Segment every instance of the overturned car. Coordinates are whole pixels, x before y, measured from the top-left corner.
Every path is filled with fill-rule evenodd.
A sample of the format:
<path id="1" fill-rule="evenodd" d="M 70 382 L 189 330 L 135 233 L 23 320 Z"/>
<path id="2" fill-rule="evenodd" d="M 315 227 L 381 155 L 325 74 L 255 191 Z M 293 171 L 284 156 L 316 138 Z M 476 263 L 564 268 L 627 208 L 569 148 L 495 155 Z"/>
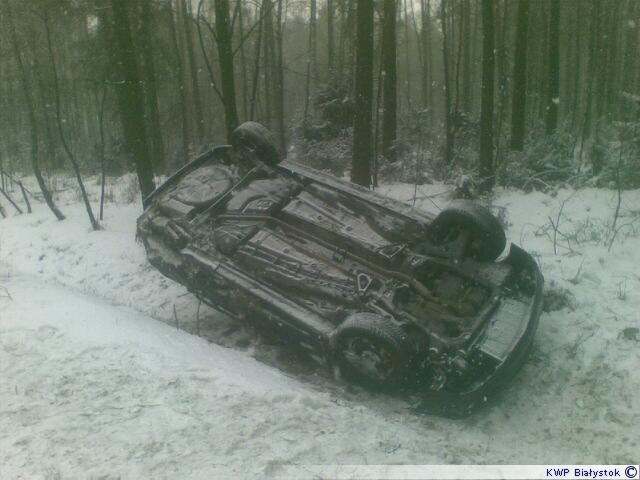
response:
<path id="1" fill-rule="evenodd" d="M 508 246 L 503 229 L 495 217 L 485 208 L 469 202 L 454 202 L 434 216 L 291 161 L 281 161 L 269 131 L 258 123 L 248 122 L 235 129 L 231 145 L 214 148 L 182 168 L 145 200 L 145 210 L 138 222 L 138 236 L 143 240 L 150 262 L 165 275 L 182 284 L 209 305 L 230 315 L 263 323 L 301 347 L 319 353 L 347 379 L 374 389 L 425 391 L 429 409 L 447 415 L 464 415 L 487 400 L 487 395 L 519 369 L 527 355 L 540 313 L 542 277 L 533 258 L 516 245 Z"/>

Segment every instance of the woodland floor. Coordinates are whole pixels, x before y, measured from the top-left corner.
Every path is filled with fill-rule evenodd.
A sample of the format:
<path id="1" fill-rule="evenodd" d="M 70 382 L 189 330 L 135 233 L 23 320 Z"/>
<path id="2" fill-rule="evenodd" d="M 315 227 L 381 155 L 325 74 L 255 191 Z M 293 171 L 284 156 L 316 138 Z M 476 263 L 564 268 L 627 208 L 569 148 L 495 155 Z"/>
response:
<path id="1" fill-rule="evenodd" d="M 129 177 L 111 180 L 103 230 L 92 232 L 70 181 L 60 179 L 59 201 L 69 219 L 59 223 L 38 203 L 33 214 L 0 219 L 0 466 L 0 478 L 66 478 L 70 477 L 133 478 L 259 478 L 281 474 L 285 464 L 441 464 L 635 463 L 640 447 L 635 425 L 640 407 L 640 191 L 624 192 L 610 250 L 618 192 L 598 189 L 560 190 L 551 195 L 498 189 L 492 203 L 506 225 L 510 239 L 535 255 L 546 278 L 548 311 L 542 315 L 530 360 L 496 404 L 460 421 L 414 413 L 409 401 L 363 391 L 332 378 L 254 331 L 205 307 L 180 286 L 162 276 L 146 262 L 143 246 L 135 240 L 135 221 L 141 210 Z M 441 185 L 419 186 L 416 206 L 433 210 L 446 204 L 448 187 Z M 413 196 L 413 185 L 384 185 L 380 191 L 405 201 Z M 98 189 L 94 179 L 89 185 L 94 198 Z"/>

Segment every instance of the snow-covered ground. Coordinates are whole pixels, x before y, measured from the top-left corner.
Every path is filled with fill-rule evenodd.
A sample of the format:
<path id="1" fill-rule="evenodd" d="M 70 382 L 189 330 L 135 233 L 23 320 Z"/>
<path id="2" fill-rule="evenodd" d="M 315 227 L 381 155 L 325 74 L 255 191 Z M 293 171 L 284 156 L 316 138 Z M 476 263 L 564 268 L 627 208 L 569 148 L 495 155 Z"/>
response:
<path id="1" fill-rule="evenodd" d="M 68 219 L 60 223 L 40 204 L 34 213 L 0 220 L 0 478 L 120 477 L 125 478 L 223 478 L 279 476 L 285 464 L 498 463 L 637 463 L 640 446 L 636 431 L 640 385 L 640 191 L 624 192 L 610 250 L 617 193 L 606 190 L 557 191 L 554 195 L 499 190 L 493 202 L 508 227 L 510 238 L 537 256 L 548 285 L 547 304 L 552 311 L 543 314 L 530 360 L 495 405 L 463 420 L 450 420 L 412 412 L 408 401 L 369 393 L 340 383 L 252 330 L 206 308 L 181 287 L 163 277 L 146 263 L 143 246 L 135 241 L 135 221 L 141 209 L 124 198 L 138 199 L 117 186 L 105 211 L 104 231 L 91 232 L 83 208 L 72 193 L 59 198 Z M 419 186 L 417 207 L 432 209 L 445 205 L 444 186 Z M 405 201 L 413 195 L 412 185 L 386 185 L 380 190 Z"/>

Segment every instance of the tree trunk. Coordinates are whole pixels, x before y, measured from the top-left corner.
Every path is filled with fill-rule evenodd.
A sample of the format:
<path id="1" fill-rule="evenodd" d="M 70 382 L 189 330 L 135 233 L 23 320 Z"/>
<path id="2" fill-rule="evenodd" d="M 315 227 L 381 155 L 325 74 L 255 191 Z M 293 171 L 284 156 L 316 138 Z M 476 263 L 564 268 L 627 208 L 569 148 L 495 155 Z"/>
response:
<path id="1" fill-rule="evenodd" d="M 309 50 L 310 58 L 309 58 L 311 74 L 310 90 L 312 95 L 315 92 L 318 75 L 317 54 L 317 8 L 316 0 L 310 0 L 309 34 Z"/>
<path id="2" fill-rule="evenodd" d="M 239 25 L 240 45 L 241 80 L 242 84 L 242 115 L 245 120 L 248 118 L 248 85 L 247 62 L 245 51 L 244 15 L 243 10 L 242 0 L 237 0 L 238 18 Z"/>
<path id="3" fill-rule="evenodd" d="M 580 163 L 582 163 L 583 153 L 586 140 L 590 137 L 593 125 L 594 87 L 595 82 L 598 71 L 598 64 L 597 53 L 599 44 L 598 40 L 598 36 L 600 21 L 600 2 L 597 0 L 592 0 L 591 5 L 592 9 L 589 38 L 588 61 L 588 67 L 585 97 L 586 102 L 584 116 L 582 123 L 579 156 Z"/>
<path id="4" fill-rule="evenodd" d="M 529 0 L 520 0 L 518 4 L 517 19 L 517 28 L 515 44 L 513 79 L 512 108 L 511 147 L 513 150 L 522 151 L 524 147 L 525 127 L 526 98 L 527 92 L 527 41 Z"/>
<path id="5" fill-rule="evenodd" d="M 472 111 L 472 102 L 471 79 L 472 75 L 471 66 L 471 45 L 473 42 L 471 28 L 470 15 L 471 5 L 468 1 L 462 3 L 461 7 L 462 9 L 461 13 L 462 17 L 461 22 L 461 29 L 463 33 L 462 40 L 463 44 L 462 45 L 462 92 L 461 97 L 462 108 L 468 113 Z"/>
<path id="6" fill-rule="evenodd" d="M 278 128 L 277 136 L 281 152 L 286 152 L 286 129 L 285 116 L 284 93 L 285 86 L 284 82 L 283 35 L 284 24 L 283 9 L 283 0 L 278 0 L 276 16 L 277 33 L 276 42 L 276 67 L 274 87 L 275 110 Z"/>
<path id="7" fill-rule="evenodd" d="M 266 10 L 263 18 L 264 24 L 264 50 L 263 54 L 264 58 L 264 95 L 265 103 L 265 123 L 269 128 L 273 128 L 272 108 L 273 98 L 274 68 L 276 63 L 275 58 L 275 44 L 273 22 L 273 0 L 263 0 Z"/>
<path id="8" fill-rule="evenodd" d="M 441 19 L 443 42 L 443 54 L 444 85 L 445 107 L 444 118 L 445 138 L 444 161 L 446 165 L 450 165 L 453 159 L 453 155 L 454 139 L 451 104 L 451 84 L 449 63 L 450 59 L 449 52 L 449 39 L 446 15 L 445 0 L 441 0 Z"/>
<path id="9" fill-rule="evenodd" d="M 236 106 L 234 70 L 232 46 L 232 33 L 229 18 L 229 5 L 228 0 L 215 0 L 215 20 L 217 39 L 218 52 L 220 61 L 221 81 L 221 88 L 224 102 L 226 131 L 228 141 L 230 141 L 232 133 L 239 124 Z"/>
<path id="10" fill-rule="evenodd" d="M 61 142 L 74 171 L 79 186 L 86 211 L 93 229 L 98 230 L 100 226 L 94 215 L 81 175 L 78 163 L 72 151 L 63 129 L 63 122 L 61 108 L 60 89 L 59 89 L 57 69 L 55 61 L 55 56 L 53 51 L 48 11 L 47 7 L 44 7 L 44 22 L 48 54 L 51 63 L 53 80 L 53 86 L 55 102 L 57 127 Z"/>
<path id="11" fill-rule="evenodd" d="M 351 181 L 366 187 L 371 185 L 372 126 L 373 67 L 373 3 L 369 0 L 357 0 L 356 64 L 355 79 L 355 104 Z"/>
<path id="12" fill-rule="evenodd" d="M 100 196 L 99 221 L 103 221 L 105 193 L 106 174 L 105 163 L 105 146 L 104 123 L 104 116 L 105 104 L 107 93 L 106 83 L 102 88 L 101 97 L 99 101 L 98 114 L 99 142 L 100 169 L 101 171 L 101 192 Z"/>
<path id="13" fill-rule="evenodd" d="M 549 83 L 547 92 L 546 131 L 547 134 L 552 134 L 556 131 L 558 119 L 559 89 L 559 40 L 560 0 L 551 0 L 550 26 L 549 37 L 549 61 L 548 72 L 549 76 L 548 81 Z"/>
<path id="14" fill-rule="evenodd" d="M 327 52 L 328 72 L 329 82 L 333 84 L 334 78 L 334 58 L 335 54 L 334 39 L 334 0 L 327 0 Z"/>
<path id="15" fill-rule="evenodd" d="M 317 38 L 316 31 L 316 0 L 311 0 L 310 7 L 309 27 L 308 48 L 308 56 L 306 68 L 305 100 L 303 117 L 305 122 L 307 121 L 309 106 L 311 98 L 315 91 L 317 79 L 317 70 L 316 47 Z"/>
<path id="16" fill-rule="evenodd" d="M 412 75 L 411 70 L 411 56 L 409 52 L 410 37 L 409 32 L 408 21 L 407 0 L 404 0 L 403 4 L 404 18 L 404 23 L 405 63 L 405 81 L 407 101 L 407 111 L 410 112 L 412 111 L 411 80 Z"/>
<path id="17" fill-rule="evenodd" d="M 152 42 L 153 36 L 153 32 L 150 26 L 152 18 L 151 0 L 142 0 L 141 5 L 140 34 L 139 36 L 142 53 L 144 78 L 143 84 L 148 115 L 149 120 L 148 125 L 149 136 L 153 152 L 153 163 L 157 171 L 163 171 L 166 167 L 163 136 L 160 120 L 160 116 L 158 106 L 157 84 Z"/>
<path id="18" fill-rule="evenodd" d="M 396 159 L 395 152 L 395 146 L 397 126 L 396 113 L 396 40 L 396 0 L 384 0 L 382 43 L 383 97 L 382 144 L 382 150 L 383 154 L 388 161 L 393 161 Z"/>
<path id="19" fill-rule="evenodd" d="M 179 46 L 175 18 L 170 2 L 165 6 L 170 35 L 171 45 L 175 58 L 176 74 L 181 123 L 181 136 L 182 150 L 181 154 L 183 163 L 188 162 L 190 140 L 189 127 L 189 120 L 187 106 L 185 78 L 181 52 Z"/>
<path id="20" fill-rule="evenodd" d="M 494 66 L 495 62 L 494 53 L 494 0 L 482 0 L 483 48 L 482 71 L 481 104 L 480 133 L 480 176 L 482 181 L 481 190 L 486 191 L 491 190 L 495 181 L 494 173 L 493 152 L 493 122 L 494 100 Z"/>
<path id="21" fill-rule="evenodd" d="M 570 110 L 571 114 L 571 123 L 572 131 L 576 133 L 576 125 L 581 103 L 580 89 L 581 71 L 581 48 L 582 20 L 581 9 L 579 6 L 575 9 L 576 13 L 576 25 L 575 40 L 574 61 L 572 82 L 572 105 Z"/>
<path id="22" fill-rule="evenodd" d="M 503 157 L 502 138 L 502 133 L 507 103 L 508 91 L 507 58 L 507 48 L 506 43 L 509 13 L 509 4 L 506 2 L 502 4 L 502 17 L 500 20 L 500 25 L 497 32 L 497 45 L 494 50 L 498 53 L 497 61 L 498 89 L 497 124 L 494 128 L 495 144 L 494 171 L 497 171 Z"/>
<path id="23" fill-rule="evenodd" d="M 121 80 L 118 84 L 117 90 L 120 110 L 120 116 L 127 149 L 133 156 L 143 201 L 155 188 L 151 159 L 151 155 L 145 131 L 144 114 L 144 98 L 140 85 L 137 58 L 130 28 L 127 0 L 111 0 L 114 28 L 114 45 L 120 69 Z"/>
<path id="24" fill-rule="evenodd" d="M 250 120 L 254 120 L 256 116 L 257 97 L 259 90 L 260 57 L 261 53 L 262 34 L 265 9 L 265 1 L 263 0 L 259 10 L 260 14 L 260 18 L 258 26 L 257 38 L 254 55 L 255 59 L 252 84 L 252 91 L 250 99 L 249 118 Z"/>
<path id="25" fill-rule="evenodd" d="M 191 2 L 187 4 L 186 0 L 180 0 L 184 27 L 185 45 L 187 52 L 187 56 L 190 73 L 192 96 L 196 128 L 198 149 L 204 138 L 204 122 L 202 110 L 202 106 L 197 73 L 198 69 L 195 57 L 193 44 L 192 17 L 190 6 Z"/>
<path id="26" fill-rule="evenodd" d="M 607 54 L 604 96 L 604 100 L 606 105 L 604 113 L 606 114 L 609 122 L 612 120 L 612 116 L 618 103 L 617 99 L 620 95 L 618 70 L 616 67 L 620 49 L 619 47 L 622 42 L 620 34 L 620 8 L 623 2 L 614 2 L 610 13 L 611 19 L 608 28 L 607 37 Z"/>
<path id="27" fill-rule="evenodd" d="M 11 8 L 9 0 L 5 0 L 7 16 L 15 61 L 17 63 L 24 97 L 27 109 L 28 119 L 30 127 L 30 154 L 33 171 L 45 201 L 47 205 L 58 220 L 65 220 L 64 214 L 60 211 L 55 203 L 42 175 L 39 165 L 38 138 L 38 127 L 33 100 L 31 93 L 32 92 L 25 66 L 22 57 L 18 43 L 18 39 Z"/>
<path id="28" fill-rule="evenodd" d="M 431 46 L 431 29 L 430 0 L 421 0 L 421 30 L 422 58 L 421 62 L 422 68 L 422 96 L 423 110 L 428 107 L 433 108 L 432 97 L 432 72 L 431 65 L 432 61 Z M 431 118 L 432 114 L 428 117 Z"/>

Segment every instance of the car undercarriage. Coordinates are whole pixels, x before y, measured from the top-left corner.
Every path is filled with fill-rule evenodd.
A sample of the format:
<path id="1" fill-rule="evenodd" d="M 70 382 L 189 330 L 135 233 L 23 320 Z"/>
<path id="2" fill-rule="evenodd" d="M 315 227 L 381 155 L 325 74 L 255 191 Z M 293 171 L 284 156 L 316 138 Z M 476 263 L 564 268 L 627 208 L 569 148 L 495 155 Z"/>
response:
<path id="1" fill-rule="evenodd" d="M 486 392 L 520 368 L 534 333 L 540 310 L 542 277 L 534 260 L 516 245 L 508 245 L 498 220 L 486 209 L 470 202 L 454 202 L 438 214 L 426 213 L 296 163 L 279 160 L 267 130 L 250 121 L 235 131 L 233 145 L 214 148 L 184 167 L 147 198 L 145 211 L 138 221 L 138 233 L 144 242 L 150 262 L 167 276 L 179 282 L 211 306 L 234 316 L 262 323 L 297 345 L 322 355 L 344 378 L 377 390 L 417 389 L 441 400 L 433 410 L 446 415 L 467 414 L 486 399 Z"/>

